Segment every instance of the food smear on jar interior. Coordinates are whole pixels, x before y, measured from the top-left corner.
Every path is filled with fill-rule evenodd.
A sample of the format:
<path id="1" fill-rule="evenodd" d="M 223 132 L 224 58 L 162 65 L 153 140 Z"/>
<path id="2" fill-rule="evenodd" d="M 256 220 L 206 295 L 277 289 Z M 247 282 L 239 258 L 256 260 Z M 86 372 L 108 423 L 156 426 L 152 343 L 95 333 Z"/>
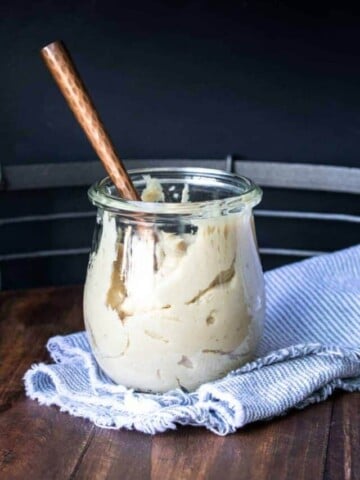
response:
<path id="1" fill-rule="evenodd" d="M 188 220 L 190 228 L 185 228 L 172 232 L 158 227 L 155 235 L 145 235 L 133 225 L 116 225 L 116 215 L 103 210 L 101 236 L 98 248 L 90 260 L 85 288 L 84 314 L 86 326 L 95 357 L 102 368 L 115 382 L 141 391 L 162 392 L 179 387 L 192 391 L 206 381 L 215 380 L 252 359 L 261 334 L 264 311 L 263 278 L 252 227 L 252 212 L 249 206 L 240 213 Z M 164 194 L 159 180 L 148 177 L 142 196 L 143 201 L 164 201 Z M 185 185 L 182 192 L 182 201 L 189 201 L 189 186 Z"/>
<path id="2" fill-rule="evenodd" d="M 144 175 L 144 179 L 146 183 L 146 185 L 141 195 L 141 200 L 145 202 L 165 202 L 165 195 L 160 181 L 156 178 L 149 175 Z M 185 184 L 182 190 L 181 195 L 181 203 L 186 203 L 190 201 L 189 192 L 189 185 Z M 179 195 L 177 192 L 174 192 L 172 196 L 175 201 L 178 199 Z M 169 192 L 175 190 L 175 185 L 169 188 Z"/>
<path id="3" fill-rule="evenodd" d="M 141 195 L 141 200 L 145 202 L 165 202 L 165 197 L 160 181 L 156 178 L 149 175 L 144 175 L 144 179 L 146 183 L 146 185 Z"/>

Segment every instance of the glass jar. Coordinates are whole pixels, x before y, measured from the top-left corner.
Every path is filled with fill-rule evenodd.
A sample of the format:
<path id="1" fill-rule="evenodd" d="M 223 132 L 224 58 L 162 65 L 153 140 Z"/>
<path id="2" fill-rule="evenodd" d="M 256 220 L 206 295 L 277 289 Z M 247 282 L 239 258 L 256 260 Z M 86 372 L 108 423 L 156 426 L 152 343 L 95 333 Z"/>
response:
<path id="1" fill-rule="evenodd" d="M 130 175 L 137 190 L 142 192 L 150 176 L 159 180 L 164 196 L 164 203 L 130 201 L 119 198 L 111 181 L 107 178 L 93 185 L 89 191 L 89 198 L 98 209 L 93 245 L 88 268 L 84 294 L 84 317 L 86 330 L 94 355 L 103 371 L 115 382 L 140 391 L 161 392 L 178 387 L 191 391 L 205 382 L 217 379 L 252 359 L 262 333 L 264 314 L 264 284 L 255 235 L 252 208 L 260 202 L 262 193 L 259 187 L 247 178 L 215 170 L 195 168 L 131 170 Z"/>

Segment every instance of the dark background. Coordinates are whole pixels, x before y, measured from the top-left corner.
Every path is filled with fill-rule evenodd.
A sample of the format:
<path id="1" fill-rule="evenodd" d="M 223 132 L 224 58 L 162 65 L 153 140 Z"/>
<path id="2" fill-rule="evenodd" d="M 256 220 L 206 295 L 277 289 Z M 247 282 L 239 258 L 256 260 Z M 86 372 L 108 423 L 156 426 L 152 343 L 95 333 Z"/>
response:
<path id="1" fill-rule="evenodd" d="M 216 157 L 231 152 L 253 158 L 352 165 L 359 165 L 360 121 L 360 21 L 358 13 L 342 3 L 307 6 L 306 2 L 277 2 L 133 1 L 16 1 L 2 0 L 0 10 L 1 16 L 0 43 L 2 74 L 0 79 L 2 163 L 24 163 L 89 159 L 93 155 L 39 58 L 39 48 L 59 37 L 66 42 L 123 157 Z"/>
<path id="2" fill-rule="evenodd" d="M 39 57 L 39 48 L 56 39 L 63 39 L 70 50 L 119 151 L 126 158 L 219 158 L 231 153 L 250 159 L 352 166 L 360 166 L 360 14 L 348 3 L 296 2 L 134 1 L 5 1 L 0 4 L 0 50 L 1 56 L 0 99 L 1 165 L 94 160 L 94 155 Z M 85 258 L 49 260 L 41 270 L 39 262 L 3 263 L 4 288 L 51 283 L 81 281 L 86 262 Z M 83 210 L 89 207 L 84 190 L 58 190 L 51 192 L 18 192 L 14 195 L 0 195 L 0 213 L 3 218 L 31 212 L 52 211 Z M 35 226 L 30 231 L 10 229 L 0 232 L 0 249 L 5 253 L 57 247 L 62 231 L 57 231 L 55 225 Z M 68 226 L 69 235 L 78 236 L 78 246 L 91 236 L 90 222 L 88 229 L 81 225 Z M 317 210 L 326 210 L 329 201 L 336 206 L 334 197 L 322 196 L 311 202 Z M 350 213 L 358 213 L 358 197 L 348 196 L 346 207 Z M 61 280 L 56 265 L 52 275 L 52 261 L 70 262 Z M 338 229 L 325 235 L 339 239 L 342 232 Z M 21 282 L 21 270 L 30 272 L 27 281 Z M 318 241 L 305 244 L 301 247 L 316 249 Z M 39 238 L 48 242 L 37 247 Z M 335 241 L 334 248 L 344 245 Z"/>

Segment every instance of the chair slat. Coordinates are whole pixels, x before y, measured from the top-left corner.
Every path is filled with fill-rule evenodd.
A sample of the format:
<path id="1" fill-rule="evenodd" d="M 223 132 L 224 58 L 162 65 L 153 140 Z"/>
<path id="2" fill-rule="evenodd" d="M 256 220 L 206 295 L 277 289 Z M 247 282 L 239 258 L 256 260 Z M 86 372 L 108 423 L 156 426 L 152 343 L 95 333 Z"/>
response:
<path id="1" fill-rule="evenodd" d="M 355 193 L 360 193 L 360 168 L 294 163 L 269 162 L 250 160 L 236 160 L 231 164 L 235 172 L 250 177 L 262 186 L 325 191 Z M 7 190 L 14 190 L 89 185 L 106 174 L 99 161 L 91 161 L 87 162 L 74 162 L 47 164 L 17 165 L 3 166 L 3 183 L 1 188 Z M 165 165 L 171 167 L 207 167 L 225 170 L 229 163 L 226 159 L 165 159 L 161 160 L 155 159 L 141 159 L 137 160 L 129 159 L 124 161 L 125 165 L 130 169 Z"/>

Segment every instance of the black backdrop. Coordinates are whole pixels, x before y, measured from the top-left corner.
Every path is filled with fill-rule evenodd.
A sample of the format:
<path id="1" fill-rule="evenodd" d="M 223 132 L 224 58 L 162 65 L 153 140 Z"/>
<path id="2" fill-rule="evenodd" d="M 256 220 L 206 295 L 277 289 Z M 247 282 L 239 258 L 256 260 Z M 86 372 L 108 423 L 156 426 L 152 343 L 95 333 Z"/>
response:
<path id="1" fill-rule="evenodd" d="M 63 1 L 43 0 L 27 1 L 1 0 L 0 54 L 2 64 L 0 82 L 2 164 L 80 160 L 94 157 L 38 56 L 40 47 L 60 37 L 66 42 L 123 157 L 221 157 L 229 152 L 250 157 L 270 160 L 312 162 L 354 166 L 359 164 L 360 122 L 360 17 L 350 6 L 320 2 L 308 7 L 307 2 L 255 1 L 224 2 L 186 1 Z"/>
<path id="2" fill-rule="evenodd" d="M 0 51 L 1 55 L 0 98 L 1 165 L 95 160 L 95 156 L 38 56 L 40 48 L 55 39 L 63 39 L 71 52 L 119 151 L 124 158 L 220 158 L 229 153 L 252 159 L 350 166 L 360 166 L 360 13 L 347 3 L 260 1 L 218 2 L 212 1 L 139 1 L 125 2 L 108 0 L 70 1 L 30 1 L 2 0 L 0 7 Z M 79 221 L 10 224 L 0 229 L 0 256 L 43 249 L 84 248 L 90 245 L 93 218 Z M 2 262 L 1 269 L 4 289 L 39 285 L 82 282 L 85 274 L 87 255 Z M 335 228 L 326 225 L 307 234 L 297 221 L 278 223 L 274 228 L 264 220 L 258 224 L 260 246 L 277 246 L 321 250 L 323 244 L 329 250 L 351 245 L 358 237 L 350 225 Z M 0 218 L 38 213 L 90 210 L 84 188 L 51 191 L 0 193 Z M 296 197 L 292 206 L 287 193 L 266 191 L 263 208 L 292 208 L 320 211 L 336 210 L 359 214 L 359 198 L 353 195 L 338 197 L 332 194 L 318 196 Z M 291 259 L 267 259 L 266 269 Z"/>

